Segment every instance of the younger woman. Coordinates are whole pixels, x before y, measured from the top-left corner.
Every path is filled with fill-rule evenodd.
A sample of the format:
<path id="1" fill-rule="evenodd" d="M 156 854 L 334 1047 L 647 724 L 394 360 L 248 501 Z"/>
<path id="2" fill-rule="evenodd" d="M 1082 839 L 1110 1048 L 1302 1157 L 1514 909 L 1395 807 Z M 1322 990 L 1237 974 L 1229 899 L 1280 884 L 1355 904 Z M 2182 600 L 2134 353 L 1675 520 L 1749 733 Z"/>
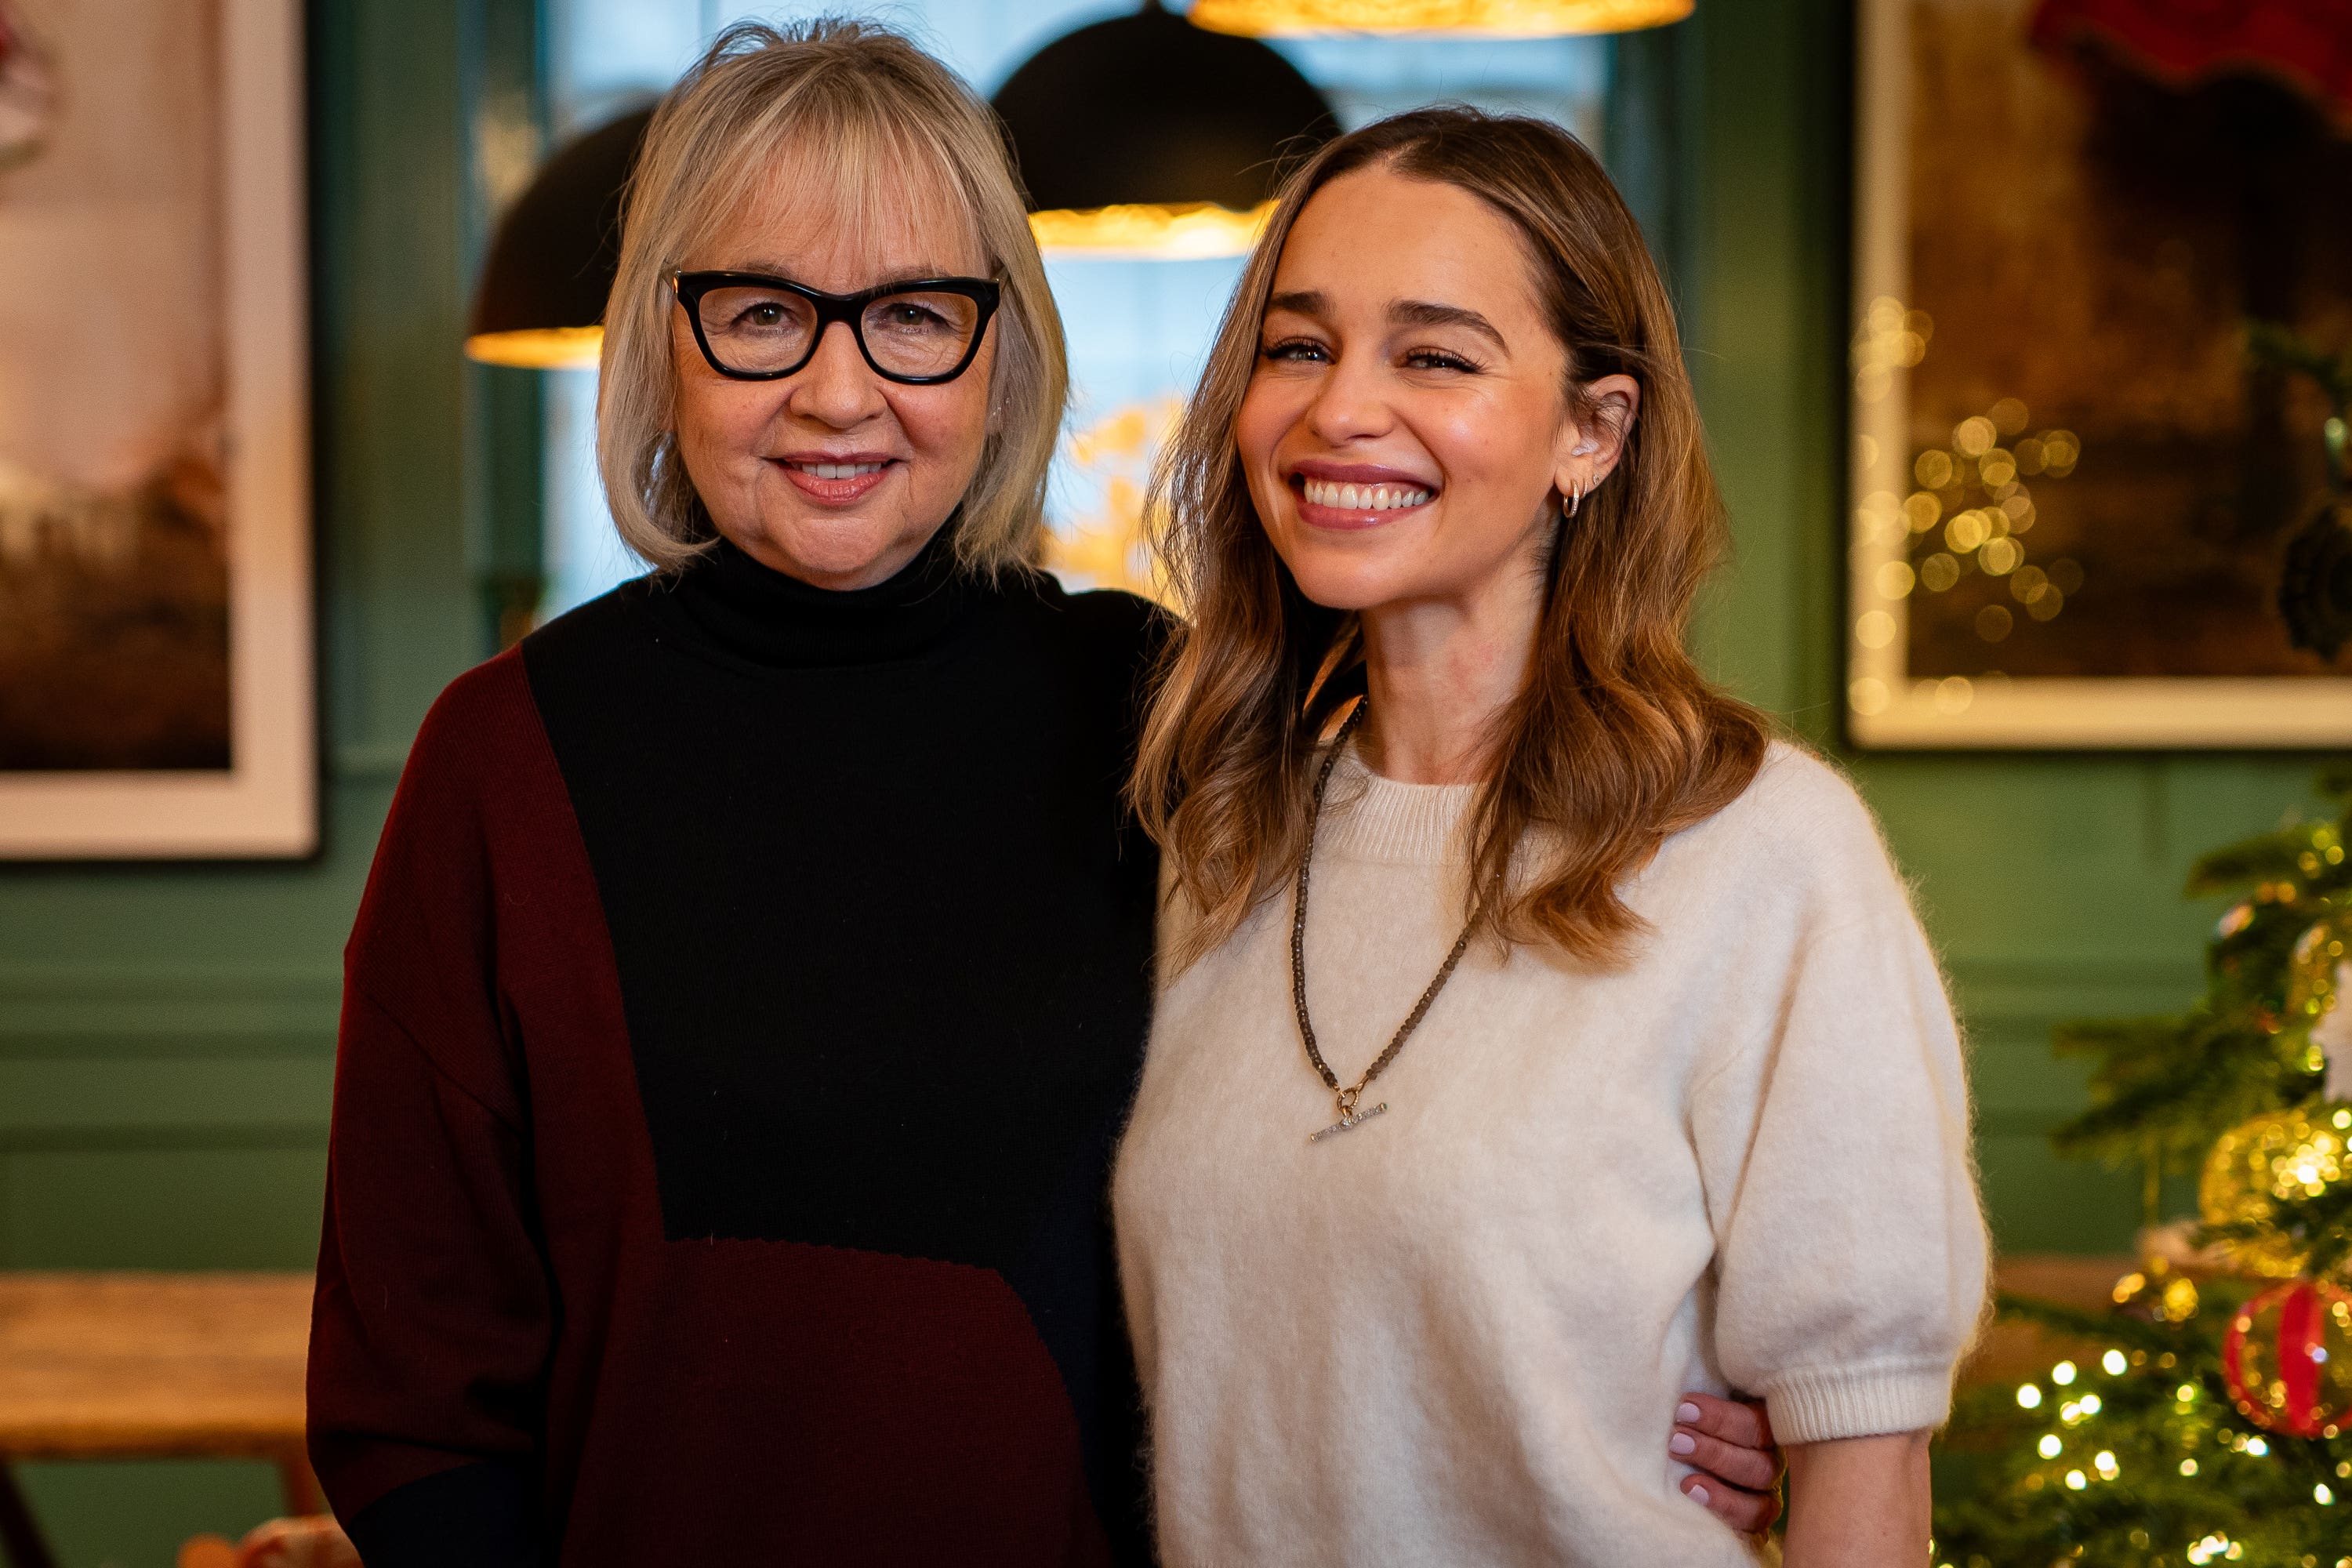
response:
<path id="1" fill-rule="evenodd" d="M 1960 1052 L 1937 968 L 1872 822 L 1846 782 L 1699 677 L 1681 637 L 1722 524 L 1669 304 L 1632 217 L 1589 153 L 1548 123 L 1437 109 L 1389 120 L 1330 143 L 1294 179 L 1243 280 L 1161 479 L 1167 557 L 1190 614 L 1146 730 L 1135 795 L 1168 861 L 1160 1001 L 1114 1185 L 1121 1268 L 1150 1417 L 1160 1547 L 1168 1563 L 1737 1565 L 1755 1547 L 1700 1506 L 1668 1414 L 1685 1387 L 1761 1394 L 1790 1467 L 1790 1568 L 1925 1561 L 1927 1441 L 1979 1310 L 1986 1268 Z"/>

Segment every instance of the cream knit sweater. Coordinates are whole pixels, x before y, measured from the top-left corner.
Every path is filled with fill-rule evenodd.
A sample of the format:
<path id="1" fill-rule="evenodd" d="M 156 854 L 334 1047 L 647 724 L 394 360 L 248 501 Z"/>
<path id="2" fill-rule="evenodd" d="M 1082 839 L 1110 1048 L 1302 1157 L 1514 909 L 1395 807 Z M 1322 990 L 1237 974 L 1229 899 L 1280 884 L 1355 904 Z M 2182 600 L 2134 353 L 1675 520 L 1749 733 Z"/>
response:
<path id="1" fill-rule="evenodd" d="M 1629 964 L 1605 972 L 1545 951 L 1474 946 L 1404 1051 L 1365 1097 L 1387 1113 L 1312 1146 L 1306 1135 L 1333 1121 L 1333 1100 L 1303 1058 L 1288 989 L 1289 897 L 1268 900 L 1230 942 L 1166 984 L 1113 1184 L 1122 1273 L 1150 1418 L 1158 1535 L 1169 1568 L 1293 1564 L 1707 1568 L 1750 1563 L 1749 1546 L 1681 1493 L 1667 1444 L 1677 1394 L 1687 1389 L 1761 1393 L 1784 1443 L 1935 1427 L 1948 1415 L 1952 1371 L 1980 1315 L 1986 1268 L 1961 1053 L 1937 970 L 1870 816 L 1844 781 L 1811 756 L 1777 745 L 1752 787 L 1718 816 L 1670 839 L 1625 892 L 1652 928 Z M 1335 773 L 1315 855 L 1306 958 L 1318 1037 L 1340 1080 L 1352 1083 L 1404 1016 L 1457 935 L 1464 900 L 1460 826 L 1475 791 L 1384 781 L 1348 756 Z"/>

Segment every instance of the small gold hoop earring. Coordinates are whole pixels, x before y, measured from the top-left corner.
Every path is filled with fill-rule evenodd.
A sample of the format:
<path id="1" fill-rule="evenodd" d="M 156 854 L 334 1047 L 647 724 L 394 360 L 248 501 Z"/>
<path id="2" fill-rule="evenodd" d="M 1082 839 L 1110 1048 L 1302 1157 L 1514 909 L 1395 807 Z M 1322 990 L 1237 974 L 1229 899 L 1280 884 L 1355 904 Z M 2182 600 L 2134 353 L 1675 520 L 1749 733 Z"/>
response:
<path id="1" fill-rule="evenodd" d="M 1586 489 L 1581 481 L 1576 481 L 1571 483 L 1571 500 L 1565 516 L 1572 519 L 1577 513 Z"/>

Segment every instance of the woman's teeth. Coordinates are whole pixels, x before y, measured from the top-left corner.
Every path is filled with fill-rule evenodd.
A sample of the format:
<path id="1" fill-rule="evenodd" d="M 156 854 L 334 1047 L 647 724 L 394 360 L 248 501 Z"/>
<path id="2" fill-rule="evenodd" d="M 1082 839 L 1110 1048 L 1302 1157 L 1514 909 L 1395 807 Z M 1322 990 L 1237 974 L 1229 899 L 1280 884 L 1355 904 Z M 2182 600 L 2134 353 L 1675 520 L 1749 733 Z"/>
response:
<path id="1" fill-rule="evenodd" d="M 841 463 L 814 463 L 794 462 L 787 465 L 819 479 L 838 479 L 860 477 L 880 471 L 887 464 L 883 462 Z"/>
<path id="2" fill-rule="evenodd" d="M 1306 478 L 1303 482 L 1304 499 L 1314 504 L 1347 510 L 1382 510 L 1414 507 L 1424 503 L 1432 497 L 1428 489 L 1408 486 L 1386 484 L 1367 485 L 1345 484 Z"/>

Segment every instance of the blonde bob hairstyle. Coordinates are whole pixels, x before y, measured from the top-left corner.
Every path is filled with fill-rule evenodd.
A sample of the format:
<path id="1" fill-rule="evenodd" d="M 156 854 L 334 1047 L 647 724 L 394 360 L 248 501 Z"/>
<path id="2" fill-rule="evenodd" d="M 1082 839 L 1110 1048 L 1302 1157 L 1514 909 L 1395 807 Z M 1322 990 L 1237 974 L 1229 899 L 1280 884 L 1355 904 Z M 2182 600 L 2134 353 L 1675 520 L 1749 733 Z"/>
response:
<path id="1" fill-rule="evenodd" d="M 1579 961 L 1622 960 L 1643 924 L 1618 890 L 1671 833 L 1712 816 L 1744 791 L 1760 765 L 1769 733 L 1762 715 L 1711 688 L 1686 655 L 1683 638 L 1694 595 L 1724 547 L 1724 523 L 1669 300 L 1633 218 L 1596 160 L 1574 137 L 1547 121 L 1450 107 L 1408 111 L 1328 142 L 1288 179 L 1228 308 L 1200 384 L 1152 479 L 1153 543 L 1189 621 L 1166 650 L 1130 792 L 1194 918 L 1173 952 L 1180 963 L 1213 948 L 1296 873 L 1306 848 L 1313 758 L 1336 717 L 1364 690 L 1359 620 L 1307 600 L 1276 553 L 1255 513 L 1234 441 L 1235 421 L 1259 356 L 1263 316 L 1286 239 L 1307 201 L 1335 177 L 1370 166 L 1456 186 L 1483 199 L 1517 231 L 1539 305 L 1569 357 L 1566 409 L 1587 421 L 1603 415 L 1582 388 L 1601 375 L 1629 374 L 1642 385 L 1639 414 L 1613 473 L 1556 526 L 1528 681 L 1488 736 L 1489 773 L 1467 826 L 1468 917 L 1504 942 L 1549 943 Z"/>
<path id="2" fill-rule="evenodd" d="M 899 34 L 870 22 L 824 18 L 779 28 L 748 22 L 729 27 L 657 106 L 626 193 L 617 273 L 605 315 L 597 436 L 599 468 L 622 540 L 656 569 L 677 569 L 711 545 L 710 525 L 680 460 L 674 426 L 677 386 L 667 273 L 785 181 L 821 182 L 837 194 L 839 220 L 857 235 L 905 218 L 909 202 L 934 201 L 961 217 L 1003 290 L 990 399 L 991 425 L 954 539 L 961 562 L 984 574 L 1036 561 L 1043 542 L 1045 480 L 1065 412 L 1067 376 L 1063 333 L 1002 131 L 991 109 L 944 66 Z"/>

